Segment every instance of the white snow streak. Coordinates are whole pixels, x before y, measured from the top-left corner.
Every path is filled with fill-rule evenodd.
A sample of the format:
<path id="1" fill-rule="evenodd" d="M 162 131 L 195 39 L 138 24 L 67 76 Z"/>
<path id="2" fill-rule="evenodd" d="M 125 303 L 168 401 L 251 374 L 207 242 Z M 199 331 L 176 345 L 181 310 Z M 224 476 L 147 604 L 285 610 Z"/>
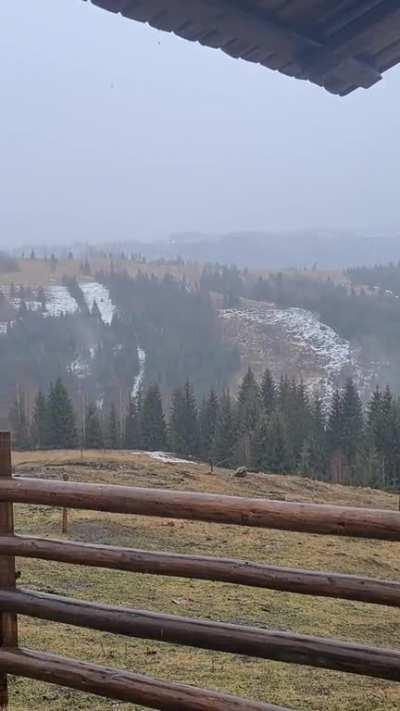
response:
<path id="1" fill-rule="evenodd" d="M 140 347 L 138 347 L 137 351 L 139 363 L 139 373 L 135 378 L 133 384 L 131 392 L 131 397 L 133 398 L 137 397 L 143 382 L 145 369 L 146 355 L 145 351 Z"/>
<path id="2" fill-rule="evenodd" d="M 81 282 L 79 285 L 83 292 L 86 303 L 91 312 L 95 300 L 98 306 L 103 322 L 106 324 L 110 325 L 115 311 L 115 307 L 111 301 L 108 289 L 103 285 L 97 282 Z"/>

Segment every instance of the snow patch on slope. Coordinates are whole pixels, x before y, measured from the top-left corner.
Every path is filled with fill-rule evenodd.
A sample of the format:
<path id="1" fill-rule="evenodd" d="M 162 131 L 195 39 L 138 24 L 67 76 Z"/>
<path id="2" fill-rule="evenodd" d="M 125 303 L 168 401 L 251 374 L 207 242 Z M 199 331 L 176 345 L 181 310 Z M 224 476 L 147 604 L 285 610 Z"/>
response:
<path id="1" fill-rule="evenodd" d="M 348 341 L 338 335 L 334 329 L 320 321 L 317 314 L 302 308 L 292 307 L 284 309 L 278 308 L 273 304 L 242 299 L 240 308 L 220 310 L 220 317 L 233 326 L 229 330 L 241 341 L 246 355 L 246 347 L 250 342 L 258 353 L 259 365 L 261 369 L 272 366 L 273 374 L 291 374 L 298 378 L 303 377 L 305 383 L 311 388 L 319 388 L 324 399 L 329 399 L 335 386 L 345 374 L 351 374 L 359 386 L 365 384 L 366 374 L 362 372 L 357 353 Z"/>
<path id="2" fill-rule="evenodd" d="M 103 322 L 108 325 L 111 324 L 113 316 L 115 312 L 115 307 L 110 298 L 109 291 L 104 285 L 97 282 L 81 282 L 79 285 L 83 293 L 87 306 L 91 312 L 94 302 L 96 301 Z"/>
<path id="3" fill-rule="evenodd" d="M 169 453 L 164 452 L 160 451 L 154 451 L 152 452 L 142 452 L 153 459 L 160 461 L 164 463 L 183 464 L 190 464 L 192 465 L 197 463 L 195 462 L 184 459 L 174 457 Z"/>
<path id="4" fill-rule="evenodd" d="M 63 314 L 74 314 L 78 309 L 78 305 L 75 299 L 70 294 L 67 288 L 62 285 L 52 285 L 47 288 L 46 293 L 47 300 L 46 303 L 46 315 L 57 317 L 61 316 Z"/>

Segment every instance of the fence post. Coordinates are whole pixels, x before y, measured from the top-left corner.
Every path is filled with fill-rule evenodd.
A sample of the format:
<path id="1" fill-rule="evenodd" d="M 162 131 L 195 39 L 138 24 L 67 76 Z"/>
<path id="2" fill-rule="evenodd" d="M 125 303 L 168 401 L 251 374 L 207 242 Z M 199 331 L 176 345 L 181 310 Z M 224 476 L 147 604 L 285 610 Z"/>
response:
<path id="1" fill-rule="evenodd" d="M 64 507 L 62 510 L 62 534 L 66 535 L 68 532 L 68 509 Z M 63 474 L 63 481 L 68 481 L 69 479 L 68 475 L 67 474 Z M 1 707 L 0 710 L 1 711 Z"/>
<path id="2" fill-rule="evenodd" d="M 1 622 L 0 629 L 1 647 L 14 648 L 18 646 L 17 621 L 17 615 L 10 613 L 1 613 L 0 618 Z M 0 479 L 11 478 L 12 474 L 11 457 L 11 437 L 9 432 L 0 432 Z M 0 588 L 7 589 L 14 589 L 16 580 L 15 569 L 15 556 L 0 556 Z M 0 535 L 14 535 L 13 504 L 5 502 L 0 502 Z M 7 674 L 3 673 L 0 676 L 0 711 L 6 711 L 8 708 L 8 695 Z"/>

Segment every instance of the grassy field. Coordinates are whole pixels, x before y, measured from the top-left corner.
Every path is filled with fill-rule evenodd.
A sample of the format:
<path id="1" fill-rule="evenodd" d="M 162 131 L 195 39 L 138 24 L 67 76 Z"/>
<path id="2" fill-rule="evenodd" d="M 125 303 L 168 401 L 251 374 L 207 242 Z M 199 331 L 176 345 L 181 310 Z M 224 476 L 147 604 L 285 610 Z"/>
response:
<path id="1" fill-rule="evenodd" d="M 282 593 L 216 583 L 157 577 L 19 559 L 17 563 L 21 586 L 73 597 L 189 616 L 242 623 L 400 648 L 400 611 L 391 608 Z M 132 639 L 20 617 L 20 643 L 27 646 L 160 677 L 232 692 L 249 698 L 268 701 L 306 711 L 375 711 L 400 709 L 400 685 L 356 676 L 169 645 Z M 70 511 L 70 539 L 180 552 L 230 556 L 268 563 L 355 573 L 400 580 L 399 544 L 250 529 L 237 527 L 78 511 Z M 231 472 L 220 470 L 211 476 L 204 465 L 163 464 L 143 454 L 85 452 L 82 460 L 77 452 L 19 453 L 14 457 L 15 471 L 20 474 L 61 478 L 65 472 L 75 481 L 104 482 L 243 495 L 262 495 L 277 499 L 311 501 L 397 509 L 397 497 L 378 491 L 340 487 L 297 477 L 249 475 L 244 479 L 235 478 Z M 21 679 L 11 679 L 11 711 L 46 709 L 54 711 L 120 709 L 138 709 L 142 707 L 97 698 L 68 690 Z M 45 507 L 17 506 L 16 531 L 60 538 L 61 511 Z"/>
<path id="2" fill-rule="evenodd" d="M 39 286 L 46 287 L 50 284 L 60 284 L 64 276 L 75 277 L 80 281 L 90 281 L 94 279 L 96 272 L 104 271 L 109 273 L 111 262 L 109 258 L 95 257 L 88 257 L 91 268 L 91 276 L 83 276 L 81 266 L 82 260 L 76 259 L 61 259 L 57 261 L 56 267 L 52 271 L 50 260 L 38 259 L 22 259 L 18 260 L 19 271 L 0 273 L 0 286 L 8 286 L 12 283 L 17 286 L 38 288 Z M 144 264 L 126 259 L 120 260 L 115 257 L 112 261 L 115 269 L 125 270 L 133 277 L 140 272 L 144 274 L 155 275 L 161 278 L 168 274 L 172 274 L 178 279 L 185 278 L 197 284 L 201 273 L 201 265 L 193 264 L 184 265 L 160 264 L 152 262 Z"/>

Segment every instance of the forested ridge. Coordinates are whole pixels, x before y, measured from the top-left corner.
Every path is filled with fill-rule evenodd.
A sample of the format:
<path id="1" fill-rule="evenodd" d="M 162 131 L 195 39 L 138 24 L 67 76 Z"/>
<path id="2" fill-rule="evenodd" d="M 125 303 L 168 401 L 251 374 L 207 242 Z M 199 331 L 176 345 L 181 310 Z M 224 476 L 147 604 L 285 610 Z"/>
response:
<path id="1" fill-rule="evenodd" d="M 290 381 L 284 377 L 277 384 L 267 369 L 261 382 L 257 382 L 250 368 L 242 381 L 236 398 L 226 390 L 218 393 L 212 389 L 205 397 L 197 398 L 191 382 L 175 388 L 167 404 L 158 384 L 151 384 L 145 388 L 122 409 L 114 402 L 107 410 L 97 407 L 95 402 L 86 402 L 79 412 L 75 410 L 67 390 L 59 378 L 46 393 L 38 392 L 31 415 L 27 409 L 24 393 L 20 391 L 11 409 L 10 416 L 16 447 L 22 449 L 71 448 L 82 447 L 156 451 L 169 450 L 181 456 L 196 458 L 229 468 L 242 466 L 254 471 L 303 474 L 327 481 L 382 487 L 397 487 L 400 483 L 400 398 L 394 397 L 389 388 L 377 389 L 364 408 L 353 382 L 349 379 L 343 389 L 335 391 L 329 407 L 325 410 L 318 395 L 310 395 L 302 382 Z"/>
<path id="2" fill-rule="evenodd" d="M 228 386 L 233 372 L 239 367 L 239 355 L 234 347 L 224 342 L 218 316 L 209 294 L 183 279 L 177 279 L 169 275 L 159 277 L 140 274 L 131 278 L 122 268 L 119 272 L 99 273 L 91 277 L 108 289 L 115 308 L 114 314 L 109 323 L 104 323 L 96 300 L 88 307 L 83 291 L 76 277 L 63 277 L 63 285 L 77 305 L 76 312 L 51 316 L 45 311 L 46 297 L 44 289 L 11 285 L 7 299 L 0 289 L 0 318 L 7 326 L 0 336 L 0 354 L 3 370 L 0 386 L 1 402 L 8 407 L 18 387 L 23 388 L 30 403 L 38 389 L 44 390 L 60 376 L 66 384 L 76 405 L 83 394 L 90 399 L 103 401 L 106 405 L 121 397 L 126 400 L 139 372 L 138 347 L 145 353 L 146 365 L 142 378 L 148 383 L 156 381 L 169 392 L 186 377 L 190 378 L 199 392 L 206 392 L 210 387 L 221 388 Z M 91 266 L 87 260 L 81 264 L 81 274 L 91 275 Z"/>
<path id="3" fill-rule="evenodd" d="M 400 297 L 400 261 L 396 263 L 392 262 L 387 264 L 381 264 L 370 267 L 366 266 L 354 267 L 346 271 L 353 284 L 366 285 L 374 289 L 382 290 L 384 292 L 391 291 L 394 296 Z"/>
<path id="4" fill-rule="evenodd" d="M 223 341 L 221 325 L 208 291 L 199 289 L 185 279 L 178 280 L 167 274 L 163 279 L 140 273 L 134 278 L 122 271 L 106 275 L 98 273 L 98 278 L 108 287 L 112 300 L 116 304 L 121 322 L 136 333 L 138 341 L 146 353 L 146 381 L 157 380 L 162 388 L 170 391 L 188 376 L 199 392 L 204 392 L 211 386 L 221 388 L 229 384 L 232 374 L 239 367 L 239 356 L 236 349 Z"/>
<path id="5" fill-rule="evenodd" d="M 137 376 L 146 387 L 156 382 L 162 390 L 164 402 L 169 399 L 173 390 L 188 378 L 201 399 L 211 387 L 218 393 L 228 388 L 240 366 L 246 364 L 245 353 L 241 363 L 237 347 L 225 339 L 217 309 L 240 307 L 241 298 L 272 303 L 278 308 L 301 307 L 319 315 L 319 319 L 360 350 L 367 361 L 377 365 L 375 382 L 389 383 L 394 393 L 400 392 L 400 301 L 396 292 L 400 281 L 400 266 L 395 264 L 349 270 L 342 284 L 309 271 L 292 271 L 260 275 L 233 267 L 207 263 L 201 270 L 180 261 L 173 265 L 165 263 L 165 274 L 154 275 L 151 264 L 139 264 L 134 276 L 128 272 L 129 259 L 123 254 L 115 267 L 111 260 L 107 270 L 97 270 L 87 257 L 78 264 L 81 279 L 94 279 L 108 290 L 115 312 L 109 323 L 103 322 L 96 300 L 89 309 L 77 276 L 65 276 L 62 283 L 78 306 L 76 312 L 45 318 L 45 289 L 11 285 L 8 298 L 0 293 L 0 316 L 9 326 L 0 336 L 0 353 L 3 369 L 0 391 L 3 414 L 15 395 L 17 388 L 24 390 L 29 412 L 38 389 L 44 391 L 60 376 L 67 387 L 75 407 L 84 399 L 103 404 L 106 409 L 114 402 L 126 406 Z M 53 256 L 45 262 L 47 271 L 57 269 L 57 259 Z M 141 368 L 138 349 L 142 349 L 146 367 Z M 171 276 L 168 269 L 181 269 L 180 275 Z M 40 306 L 35 311 L 30 305 L 33 299 Z M 73 263 L 72 255 L 67 266 Z"/>

